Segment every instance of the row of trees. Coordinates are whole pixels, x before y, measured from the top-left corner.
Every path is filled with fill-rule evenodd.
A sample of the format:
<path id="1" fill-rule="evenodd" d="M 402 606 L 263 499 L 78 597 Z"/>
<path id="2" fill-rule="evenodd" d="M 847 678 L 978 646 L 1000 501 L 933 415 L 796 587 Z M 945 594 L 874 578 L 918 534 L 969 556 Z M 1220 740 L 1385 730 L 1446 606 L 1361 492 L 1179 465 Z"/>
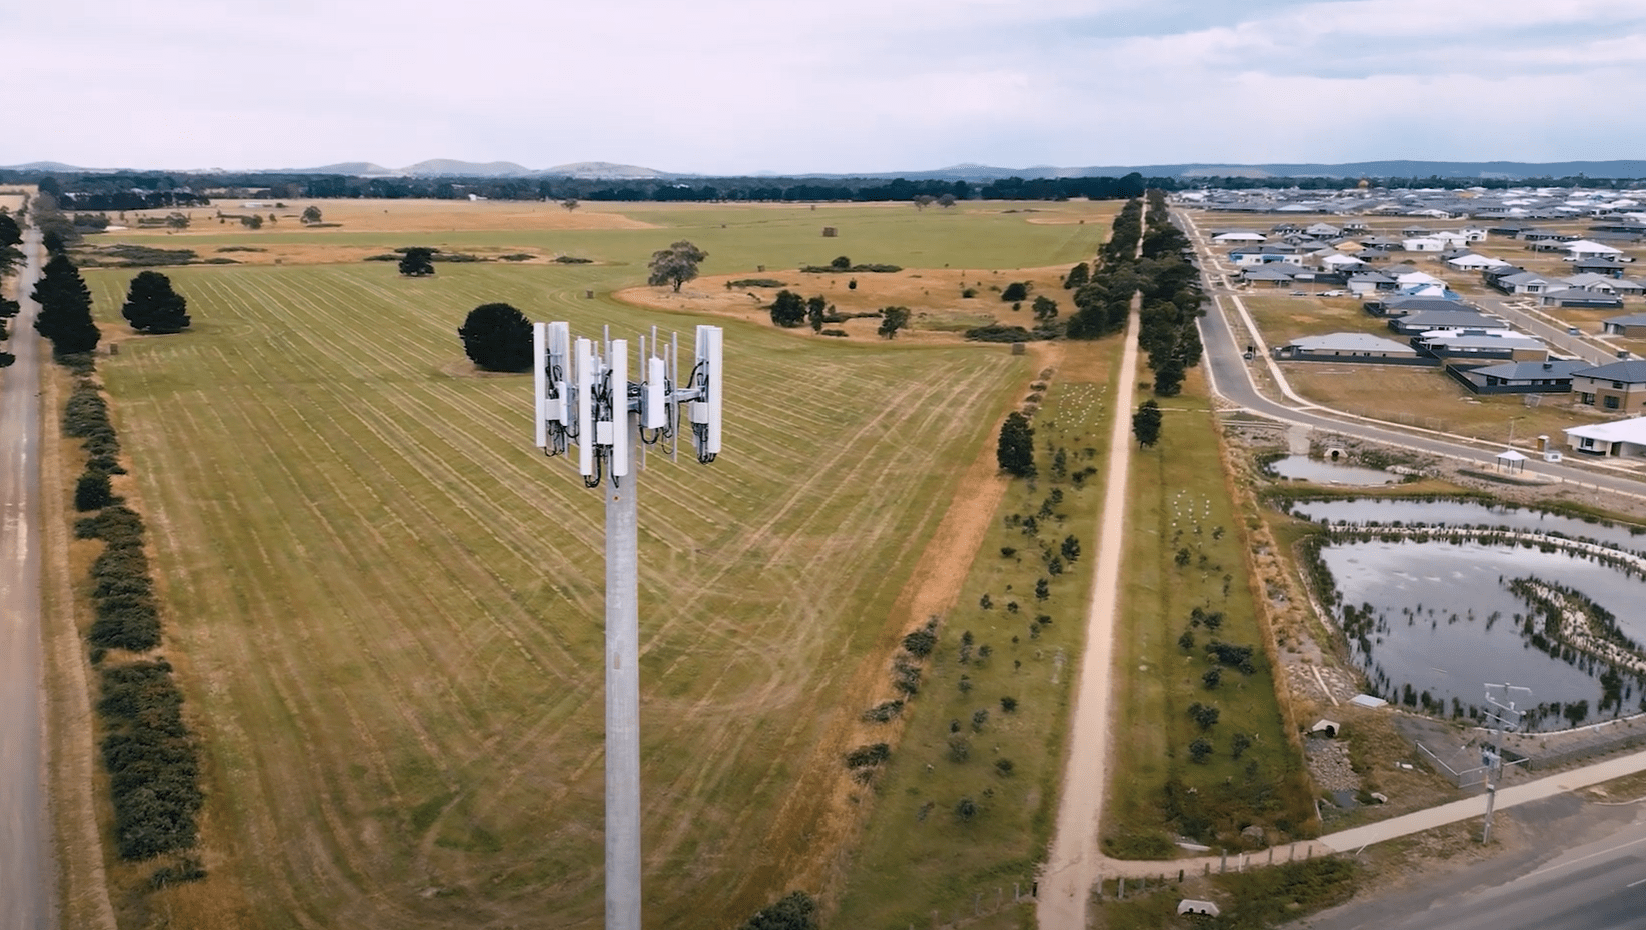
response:
<path id="1" fill-rule="evenodd" d="M 24 257 L 19 247 L 22 241 L 20 226 L 13 216 L 0 210 L 0 285 L 20 265 Z M 10 322 L 20 311 L 20 303 L 7 299 L 0 293 L 0 343 L 6 342 L 9 337 Z M 0 349 L 0 369 L 8 367 L 16 360 L 12 354 Z"/>

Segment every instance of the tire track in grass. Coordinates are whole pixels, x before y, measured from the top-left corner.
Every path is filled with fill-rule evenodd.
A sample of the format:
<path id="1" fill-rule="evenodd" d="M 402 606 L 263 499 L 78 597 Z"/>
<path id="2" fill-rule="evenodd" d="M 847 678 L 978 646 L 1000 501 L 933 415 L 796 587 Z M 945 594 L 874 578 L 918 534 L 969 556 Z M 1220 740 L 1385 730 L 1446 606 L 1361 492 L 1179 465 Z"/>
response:
<path id="1" fill-rule="evenodd" d="M 301 741 L 316 749 L 325 744 L 312 738 L 312 724 L 305 724 L 301 720 L 315 716 L 312 708 L 307 708 L 283 684 L 286 677 L 277 670 L 275 674 L 262 677 L 264 690 L 274 690 L 282 707 L 288 708 L 288 723 L 298 727 L 298 733 L 310 733 L 310 738 Z M 239 660 L 233 664 L 240 672 L 240 681 L 246 673 L 266 670 L 268 660 L 278 661 L 288 657 L 278 652 L 256 651 L 252 637 L 229 637 L 223 641 L 243 648 L 223 650 L 232 654 L 238 652 Z M 310 855 L 299 858 L 299 863 L 310 875 L 310 883 L 329 877 L 334 884 L 345 876 L 334 871 L 328 872 L 318 867 L 334 857 Z M 198 448 L 186 442 L 169 443 L 152 446 L 158 450 L 186 450 L 192 473 L 206 472 Z M 177 416 L 165 418 L 163 422 L 174 426 L 180 418 L 188 427 L 182 435 L 212 435 L 201 430 L 188 405 L 178 404 Z M 267 797 L 287 796 L 289 807 L 291 794 L 276 787 L 267 769 L 258 765 L 253 774 L 263 785 L 263 794 Z M 256 611 L 266 616 L 275 616 L 275 606 L 262 596 L 268 586 L 253 586 L 252 595 L 257 597 Z M 144 468 L 141 473 L 154 476 L 159 482 L 179 472 L 173 457 L 164 468 Z M 260 536 L 253 535 L 250 541 L 257 551 L 258 562 L 245 564 L 273 565 L 275 561 L 262 545 Z M 309 773 L 313 783 L 324 783 L 323 768 L 310 754 Z M 214 624 L 202 624 L 191 629 L 192 633 L 203 634 L 207 641 L 215 639 Z M 321 801 L 318 805 L 320 815 L 335 824 L 338 820 L 337 813 Z M 271 833 L 260 845 L 271 850 L 287 848 L 286 844 L 273 839 Z M 169 523 L 173 514 L 188 514 L 190 507 L 166 508 L 163 523 Z M 221 487 L 234 487 L 223 476 L 220 463 L 212 462 L 210 470 L 218 474 Z M 236 590 L 239 600 L 244 604 L 248 591 L 243 587 Z M 186 501 L 190 496 L 180 488 L 173 488 L 172 492 Z M 212 690 L 221 694 L 221 680 L 213 682 Z M 202 404 L 201 408 L 215 416 L 216 408 Z M 283 671 L 288 675 L 295 669 L 287 662 Z M 208 732 L 234 728 L 232 723 L 226 728 L 210 727 Z M 205 597 L 198 586 L 193 586 L 197 597 Z M 288 904 L 296 908 L 298 902 L 287 896 Z M 269 728 L 255 727 L 256 732 L 267 733 Z M 227 426 L 219 417 L 216 426 L 220 428 Z M 296 806 L 308 806 L 303 799 L 299 799 Z M 266 488 L 259 478 L 253 478 L 260 487 Z M 241 738 L 245 739 L 246 728 L 241 728 Z M 256 832 L 256 822 L 247 822 Z M 253 706 L 265 706 L 262 701 Z M 201 538 L 210 538 L 201 532 Z M 368 739 L 368 752 L 372 749 Z"/>

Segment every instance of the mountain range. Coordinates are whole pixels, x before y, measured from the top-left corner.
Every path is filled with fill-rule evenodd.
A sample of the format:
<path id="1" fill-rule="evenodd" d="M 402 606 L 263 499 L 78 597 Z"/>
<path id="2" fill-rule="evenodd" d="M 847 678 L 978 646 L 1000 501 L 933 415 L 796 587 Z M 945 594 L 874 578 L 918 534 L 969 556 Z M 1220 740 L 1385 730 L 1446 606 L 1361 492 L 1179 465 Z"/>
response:
<path id="1" fill-rule="evenodd" d="M 811 173 L 783 174 L 763 171 L 753 176 L 842 179 L 846 178 L 932 180 L 983 182 L 1013 177 L 1036 179 L 1070 177 L 1121 177 L 1135 172 L 1146 177 L 1204 178 L 1217 177 L 1355 177 L 1524 179 L 1546 177 L 1646 178 L 1646 160 L 1572 161 L 1557 162 L 1384 160 L 1334 164 L 1316 163 L 1278 163 L 1256 164 L 1202 163 L 1073 167 L 1039 166 L 1012 168 L 966 163 L 938 169 L 897 172 Z M 254 169 L 232 173 L 333 174 L 361 177 L 572 178 L 586 180 L 685 180 L 737 176 L 678 173 L 600 161 L 577 162 L 536 170 L 508 161 L 478 163 L 447 159 L 434 159 L 399 168 L 389 168 L 370 162 L 345 162 L 306 168 Z M 135 169 L 85 168 L 48 160 L 0 167 L 0 170 L 64 173 L 105 173 Z M 220 168 L 182 171 L 197 174 L 230 173 Z"/>

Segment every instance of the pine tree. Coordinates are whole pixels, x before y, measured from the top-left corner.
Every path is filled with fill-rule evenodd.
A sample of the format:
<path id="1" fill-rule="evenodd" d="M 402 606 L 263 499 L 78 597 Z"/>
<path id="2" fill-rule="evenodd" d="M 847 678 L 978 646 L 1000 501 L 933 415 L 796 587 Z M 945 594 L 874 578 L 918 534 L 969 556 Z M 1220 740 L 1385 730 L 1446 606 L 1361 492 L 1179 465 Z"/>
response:
<path id="1" fill-rule="evenodd" d="M 1035 472 L 1033 435 L 1034 431 L 1026 417 L 1017 412 L 1011 412 L 1000 429 L 997 451 L 997 458 L 1000 468 L 1010 474 L 1021 477 L 1032 476 Z"/>
<path id="2" fill-rule="evenodd" d="M 180 332 L 190 326 L 190 318 L 186 311 L 186 300 L 174 291 L 168 277 L 156 271 L 142 271 L 131 281 L 126 302 L 122 308 L 122 315 L 137 331 L 159 334 Z"/>
<path id="3" fill-rule="evenodd" d="M 54 354 L 60 356 L 90 352 L 96 348 L 101 336 L 91 314 L 92 301 L 89 290 L 72 262 L 65 255 L 57 254 L 48 261 L 34 291 L 34 298 L 41 306 L 34 325 L 37 332 L 52 342 Z"/>

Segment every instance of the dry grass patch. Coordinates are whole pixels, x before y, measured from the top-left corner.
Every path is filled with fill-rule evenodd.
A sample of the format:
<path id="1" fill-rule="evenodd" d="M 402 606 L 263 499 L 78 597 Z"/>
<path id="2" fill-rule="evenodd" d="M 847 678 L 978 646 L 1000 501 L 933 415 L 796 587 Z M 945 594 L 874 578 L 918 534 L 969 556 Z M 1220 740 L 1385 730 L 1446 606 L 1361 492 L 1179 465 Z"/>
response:
<path id="1" fill-rule="evenodd" d="M 656 228 L 651 224 L 624 215 L 627 205 L 586 202 L 570 212 L 554 201 L 483 201 L 415 199 L 301 199 L 261 199 L 257 208 L 243 207 L 238 199 L 220 199 L 211 205 L 176 210 L 192 220 L 189 229 L 170 234 L 183 241 L 195 236 L 220 234 L 224 227 L 216 221 L 219 214 L 275 214 L 278 222 L 262 227 L 267 232 L 305 231 L 319 238 L 335 232 L 443 232 L 509 229 L 516 230 L 595 230 Z M 323 223 L 340 225 L 305 229 L 299 220 L 304 210 L 311 205 L 321 210 Z M 164 218 L 173 208 L 152 209 L 125 213 L 133 232 L 140 216 Z M 146 231 L 165 235 L 164 229 Z M 238 227 L 239 221 L 231 218 L 228 222 Z"/>
<path id="2" fill-rule="evenodd" d="M 1340 365 L 1321 363 L 1295 363 L 1284 365 L 1285 376 L 1299 394 L 1327 407 L 1357 415 L 1497 442 L 1507 442 L 1512 422 L 1516 445 L 1527 446 L 1540 434 L 1548 434 L 1556 444 L 1562 441 L 1561 429 L 1595 421 L 1598 417 L 1587 408 L 1574 408 L 1568 395 L 1546 395 L 1537 407 L 1527 407 L 1524 395 L 1475 395 L 1439 369 L 1401 366 Z"/>

